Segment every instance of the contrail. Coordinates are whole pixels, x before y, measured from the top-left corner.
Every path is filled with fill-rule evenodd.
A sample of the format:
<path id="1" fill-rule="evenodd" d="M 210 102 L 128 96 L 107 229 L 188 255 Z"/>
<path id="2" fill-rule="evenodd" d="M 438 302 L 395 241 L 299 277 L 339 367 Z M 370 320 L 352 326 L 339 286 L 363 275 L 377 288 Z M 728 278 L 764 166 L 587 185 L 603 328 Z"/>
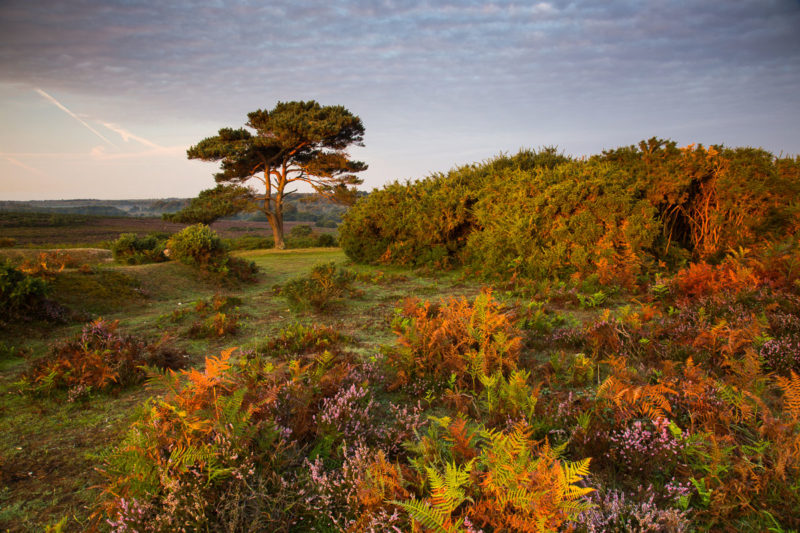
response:
<path id="1" fill-rule="evenodd" d="M 3 155 L 4 158 L 13 164 L 29 171 L 34 174 L 41 176 L 48 177 L 43 172 L 20 161 L 14 158 L 7 155 Z"/>
<path id="2" fill-rule="evenodd" d="M 162 147 L 146 139 L 131 133 L 119 126 L 114 124 L 105 122 L 101 122 L 106 128 L 119 134 L 123 139 L 126 143 L 130 138 L 146 146 L 153 148 L 161 149 Z"/>
<path id="3" fill-rule="evenodd" d="M 93 128 L 83 120 L 53 97 L 44 91 L 38 88 L 34 88 L 35 91 L 79 122 L 97 136 L 110 145 L 116 148 L 118 148 L 115 144 Z"/>

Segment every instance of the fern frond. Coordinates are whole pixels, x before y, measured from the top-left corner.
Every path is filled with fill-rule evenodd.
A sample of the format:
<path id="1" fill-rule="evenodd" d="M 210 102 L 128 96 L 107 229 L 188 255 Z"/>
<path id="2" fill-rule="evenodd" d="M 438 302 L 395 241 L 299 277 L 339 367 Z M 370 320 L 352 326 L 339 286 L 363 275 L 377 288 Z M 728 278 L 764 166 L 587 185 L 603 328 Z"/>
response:
<path id="1" fill-rule="evenodd" d="M 442 511 L 431 506 L 428 502 L 413 498 L 409 501 L 404 502 L 396 501 L 389 502 L 400 507 L 406 511 L 413 519 L 427 529 L 437 533 L 461 533 L 458 521 L 458 525 L 451 523 L 449 514 L 442 513 Z"/>
<path id="2" fill-rule="evenodd" d="M 800 376 L 793 371 L 790 371 L 790 377 L 786 378 L 781 376 L 775 378 L 779 386 L 782 390 L 784 394 L 784 409 L 791 418 L 796 421 L 800 420 Z"/>

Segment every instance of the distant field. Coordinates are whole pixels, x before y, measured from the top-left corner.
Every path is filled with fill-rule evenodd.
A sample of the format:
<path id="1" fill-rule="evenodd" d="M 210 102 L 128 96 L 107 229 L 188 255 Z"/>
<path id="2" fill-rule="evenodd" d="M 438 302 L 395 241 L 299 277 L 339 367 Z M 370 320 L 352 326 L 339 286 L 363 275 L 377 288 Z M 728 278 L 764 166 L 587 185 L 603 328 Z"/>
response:
<path id="1" fill-rule="evenodd" d="M 173 233 L 185 228 L 186 224 L 172 223 L 156 218 L 122 217 L 99 217 L 83 215 L 0 213 L 0 237 L 15 238 L 17 246 L 48 247 L 87 245 L 96 246 L 105 241 L 115 240 L 122 233 L 135 233 L 143 235 L 153 232 Z M 249 235 L 271 237 L 272 233 L 267 222 L 262 222 L 231 220 L 221 220 L 210 225 L 222 238 L 235 238 Z M 312 222 L 293 221 L 284 223 L 287 235 L 293 226 L 307 224 L 314 226 Z M 326 228 L 315 228 L 316 233 L 334 233 L 336 229 Z"/>

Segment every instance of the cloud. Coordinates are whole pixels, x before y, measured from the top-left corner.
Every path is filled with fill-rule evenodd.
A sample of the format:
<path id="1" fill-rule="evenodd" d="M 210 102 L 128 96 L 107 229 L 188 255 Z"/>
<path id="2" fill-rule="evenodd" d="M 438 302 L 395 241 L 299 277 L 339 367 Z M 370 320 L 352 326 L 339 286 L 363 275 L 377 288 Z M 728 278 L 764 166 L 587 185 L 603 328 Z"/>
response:
<path id="1" fill-rule="evenodd" d="M 262 4 L 234 0 L 192 9 L 186 1 L 145 4 L 84 0 L 67 11 L 21 0 L 4 2 L 4 17 L 0 24 L 0 65 L 4 78 L 88 94 L 144 99 L 154 117 L 165 111 L 216 113 L 218 109 L 240 109 L 252 100 L 266 106 L 278 98 L 353 93 L 370 96 L 377 90 L 391 96 L 413 93 L 450 102 L 454 96 L 473 100 L 491 89 L 515 86 L 539 93 L 558 91 L 577 95 L 576 84 L 603 95 L 621 85 L 656 90 L 661 83 L 692 85 L 701 77 L 715 84 L 714 90 L 753 90 L 756 75 L 763 86 L 789 68 L 796 82 L 800 53 L 800 8 L 796 3 L 776 0 L 632 2 L 617 0 L 601 3 L 584 1 L 523 3 L 506 1 L 384 2 L 363 1 L 309 2 L 276 1 Z M 268 27 L 271 31 L 253 34 L 241 28 Z"/>
<path id="2" fill-rule="evenodd" d="M 239 127 L 248 111 L 271 107 L 279 100 L 315 99 L 324 104 L 342 104 L 364 119 L 367 148 L 358 155 L 372 166 L 364 175 L 373 184 L 398 177 L 419 176 L 469 160 L 453 160 L 466 150 L 489 158 L 495 150 L 557 143 L 569 153 L 590 153 L 653 136 L 671 136 L 683 144 L 694 141 L 761 146 L 776 152 L 800 152 L 796 128 L 800 113 L 800 3 L 787 0 L 610 0 L 604 3 L 586 0 L 441 0 L 326 0 L 218 1 L 200 6 L 188 0 L 130 2 L 123 0 L 77 0 L 58 10 L 46 2 L 4 0 L 0 22 L 0 85 L 26 88 L 45 87 L 77 109 L 91 110 L 93 117 L 102 117 L 106 136 L 119 143 L 119 149 L 95 150 L 92 162 L 173 153 L 224 126 Z M 9 129 L 30 127 L 32 140 L 48 125 L 27 125 L 22 118 Z M 54 139 L 43 151 L 67 150 Z M 15 137 L 19 152 L 35 150 L 19 143 Z"/>

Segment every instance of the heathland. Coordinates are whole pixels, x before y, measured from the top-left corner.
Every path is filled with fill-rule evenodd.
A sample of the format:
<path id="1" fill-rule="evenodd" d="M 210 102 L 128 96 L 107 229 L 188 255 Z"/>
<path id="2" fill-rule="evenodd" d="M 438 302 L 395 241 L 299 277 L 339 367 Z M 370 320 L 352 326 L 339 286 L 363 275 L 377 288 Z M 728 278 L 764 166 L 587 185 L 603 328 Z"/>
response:
<path id="1" fill-rule="evenodd" d="M 0 282 L 3 307 L 0 355 L 0 528 L 15 531 L 330 531 L 792 531 L 800 528 L 800 204 L 800 158 L 780 158 L 758 149 L 688 146 L 655 139 L 588 158 L 574 159 L 549 149 L 506 155 L 413 182 L 393 183 L 357 200 L 335 233 L 298 222 L 289 231 L 286 250 L 270 250 L 264 223 L 228 221 L 186 227 L 156 221 L 27 214 L 28 228 L 10 214 L 0 217 L 5 247 Z"/>

